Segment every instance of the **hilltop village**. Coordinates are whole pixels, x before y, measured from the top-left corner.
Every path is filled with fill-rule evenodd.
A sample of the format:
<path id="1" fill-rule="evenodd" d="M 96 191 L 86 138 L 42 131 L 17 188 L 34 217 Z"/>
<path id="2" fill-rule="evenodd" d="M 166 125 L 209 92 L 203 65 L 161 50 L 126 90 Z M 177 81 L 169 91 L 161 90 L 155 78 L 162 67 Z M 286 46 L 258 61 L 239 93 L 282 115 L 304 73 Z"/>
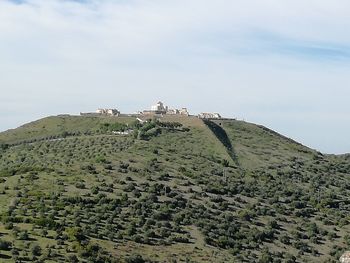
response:
<path id="1" fill-rule="evenodd" d="M 84 113 L 80 113 L 81 116 L 123 116 L 127 116 L 146 117 L 151 117 L 155 116 L 157 117 L 161 117 L 165 115 L 194 116 L 189 113 L 187 108 L 184 107 L 179 109 L 175 108 L 171 108 L 163 103 L 164 102 L 159 101 L 149 109 L 143 110 L 136 113 L 138 114 L 122 114 L 119 110 L 115 109 L 107 109 L 99 108 L 94 112 Z M 222 119 L 221 115 L 218 113 L 202 112 L 197 115 L 198 118 L 203 119 Z"/>

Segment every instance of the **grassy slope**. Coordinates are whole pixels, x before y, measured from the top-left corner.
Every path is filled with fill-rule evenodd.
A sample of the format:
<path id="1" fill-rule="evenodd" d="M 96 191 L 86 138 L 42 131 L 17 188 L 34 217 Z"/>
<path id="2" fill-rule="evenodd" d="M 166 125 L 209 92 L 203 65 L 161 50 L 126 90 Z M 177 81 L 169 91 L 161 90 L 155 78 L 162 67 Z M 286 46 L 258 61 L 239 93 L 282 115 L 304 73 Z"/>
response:
<path id="1" fill-rule="evenodd" d="M 16 129 L 9 130 L 4 132 L 0 133 L 0 143 L 17 143 L 23 141 L 29 141 L 29 140 L 46 138 L 52 136 L 59 136 L 66 132 L 71 133 L 78 132 L 82 133 L 87 132 L 92 132 L 96 131 L 99 127 L 99 123 L 110 123 L 115 122 L 126 123 L 130 123 L 135 120 L 135 118 L 129 117 L 100 117 L 66 116 L 52 116 L 45 118 L 41 119 L 24 125 Z"/>
<path id="2" fill-rule="evenodd" d="M 233 145 L 238 158 L 243 168 L 250 170 L 254 169 L 263 168 L 273 165 L 283 165 L 288 163 L 291 159 L 296 158 L 307 160 L 319 154 L 315 151 L 297 143 L 270 130 L 262 126 L 258 126 L 254 124 L 233 120 L 231 121 L 221 121 Z"/>
<path id="3" fill-rule="evenodd" d="M 347 246 L 343 236 L 350 232 L 347 203 L 343 201 L 333 205 L 332 201 L 349 198 L 349 163 L 346 157 L 324 156 L 262 127 L 239 121 L 223 121 L 223 126 L 237 156 L 239 167 L 224 168 L 221 161 L 231 159 L 225 148 L 203 122 L 195 118 L 170 116 L 163 120 L 180 122 L 191 129 L 187 132 L 175 131 L 164 133 L 147 141 L 134 140 L 130 137 L 121 137 L 95 133 L 102 122 L 132 122 L 133 118 L 50 117 L 1 134 L 0 142 L 11 143 L 60 135 L 64 131 L 73 132 L 80 131 L 79 136 L 71 136 L 59 141 L 44 140 L 12 147 L 0 156 L 0 171 L 6 168 L 35 167 L 38 171 L 38 179 L 32 180 L 28 171 L 5 178 L 6 182 L 0 185 L 6 191 L 1 197 L 1 212 L 5 213 L 14 202 L 18 203 L 14 213 L 33 220 L 39 216 L 35 212 L 39 211 L 37 196 L 43 196 L 43 201 L 51 205 L 52 194 L 61 193 L 60 201 L 63 197 L 81 196 L 87 199 L 96 198 L 97 194 L 91 195 L 91 189 L 97 186 L 105 190 L 109 184 L 112 191 L 102 190 L 110 200 L 121 198 L 121 194 L 127 194 L 129 201 L 122 205 L 112 224 L 117 229 L 112 239 L 106 237 L 109 227 L 104 218 L 99 221 L 98 235 L 90 234 L 91 242 L 98 242 L 110 253 L 121 260 L 134 252 L 140 253 L 153 260 L 170 262 L 173 257 L 184 260 L 189 258 L 196 262 L 232 262 L 234 256 L 237 262 L 246 261 L 254 262 L 268 253 L 264 249 L 273 253 L 272 258 L 280 258 L 285 262 L 293 255 L 301 262 L 330 262 Z M 157 225 L 150 227 L 159 235 L 164 227 L 172 233 L 169 238 L 149 238 L 152 242 L 140 244 L 126 233 L 132 222 L 136 222 L 138 234 L 146 235 L 149 227 L 142 226 L 137 203 L 144 204 L 151 190 L 147 184 L 155 187 L 160 184 L 187 201 L 186 209 L 171 209 L 170 225 L 161 219 Z M 83 212 L 80 225 L 84 228 L 89 219 L 99 214 L 106 205 L 102 203 L 87 210 L 74 204 L 67 204 L 65 209 L 58 210 L 56 221 L 61 222 L 65 217 L 67 226 L 75 226 L 78 209 Z M 144 217 L 148 219 L 155 217 L 154 213 L 176 198 L 157 192 L 158 202 L 154 203 Z M 229 225 L 239 226 L 234 247 L 226 242 L 230 239 L 225 218 L 232 214 Z M 36 226 L 30 234 L 41 246 L 48 242 L 56 244 L 54 239 L 40 236 L 40 227 Z M 72 243 L 66 240 L 62 248 L 55 245 L 53 249 L 62 258 L 65 254 L 64 249 L 72 247 Z M 273 239 L 264 238 L 261 242 L 250 240 L 250 235 L 272 233 Z M 168 242 L 170 238 L 177 235 L 189 237 L 190 243 Z M 14 240 L 9 231 L 0 222 L 0 231 L 5 239 Z M 182 221 L 178 227 L 172 220 L 185 213 L 188 220 Z M 134 185 L 142 194 L 138 197 L 124 187 Z M 26 251 L 25 245 L 33 242 L 15 240 L 15 245 Z M 223 182 L 222 169 L 228 174 L 228 179 Z M 310 223 L 316 223 L 317 231 L 311 231 Z M 94 171 L 85 170 L 89 164 L 94 166 Z M 84 183 L 84 189 L 76 187 L 77 183 Z M 112 211 L 107 210 L 107 218 L 112 216 Z M 27 225 L 17 224 L 21 230 Z M 101 155 L 105 160 L 102 164 L 99 160 Z M 129 168 L 122 168 L 126 162 Z M 106 169 L 106 163 L 113 169 Z M 51 168 L 41 170 L 37 167 Z M 52 213 L 49 208 L 46 214 Z M 195 215 L 203 210 L 203 214 Z M 208 241 L 212 246 L 205 245 Z"/>
<path id="4" fill-rule="evenodd" d="M 24 167 L 32 165 L 46 167 L 50 166 L 53 171 L 49 172 L 40 172 L 39 178 L 34 181 L 23 179 L 21 175 L 17 175 L 7 178 L 6 183 L 1 186 L 6 189 L 6 198 L 1 198 L 1 212 L 6 211 L 13 201 L 17 199 L 18 187 L 29 189 L 29 196 L 47 195 L 63 189 L 65 196 L 78 196 L 89 193 L 89 190 L 78 189 L 74 186 L 76 182 L 84 182 L 87 189 L 99 184 L 100 179 L 105 183 L 117 185 L 114 189 L 115 194 L 107 194 L 113 198 L 123 193 L 123 186 L 115 182 L 116 178 L 123 180 L 126 176 L 120 172 L 104 170 L 101 164 L 96 164 L 99 174 L 98 178 L 88 173 L 80 171 L 80 166 L 96 163 L 96 156 L 105 156 L 112 165 L 117 167 L 122 162 L 130 163 L 131 158 L 135 169 L 144 170 L 141 177 L 130 172 L 126 174 L 138 183 L 145 182 L 144 176 L 149 173 L 146 168 L 154 157 L 160 158 L 157 171 L 150 171 L 157 175 L 161 172 L 168 171 L 174 179 L 167 183 L 171 187 L 178 187 L 186 190 L 190 186 L 181 186 L 184 180 L 183 173 L 189 176 L 195 176 L 194 173 L 201 174 L 191 169 L 193 160 L 200 156 L 201 163 L 209 162 L 214 164 L 201 164 L 206 167 L 215 166 L 215 161 L 230 158 L 213 134 L 206 130 L 202 122 L 195 118 L 191 119 L 186 118 L 180 119 L 170 117 L 165 121 L 177 121 L 191 127 L 191 131 L 187 133 L 167 133 L 148 142 L 140 141 L 133 143 L 131 138 L 120 137 L 108 135 L 92 134 L 68 137 L 63 140 L 40 140 L 47 137 L 60 135 L 63 131 L 73 132 L 78 130 L 83 133 L 96 131 L 100 122 L 120 122 L 131 121 L 135 119 L 115 118 L 56 117 L 49 117 L 2 134 L 3 142 L 8 143 L 16 143 L 29 139 L 40 139 L 38 141 L 30 144 L 22 143 L 11 148 L 1 159 L 2 163 L 1 167 Z M 171 247 L 166 246 L 161 249 L 154 246 L 129 243 L 120 245 L 120 252 L 115 256 L 127 255 L 131 248 L 137 246 L 140 253 L 146 252 L 152 257 L 169 260 L 173 251 L 178 251 L 180 257 L 184 259 L 189 255 L 193 258 L 211 258 L 214 250 L 218 258 L 228 256 L 213 248 L 203 248 L 203 238 L 196 227 L 190 227 L 188 231 L 198 238 L 192 245 L 175 244 Z M 105 248 L 114 254 L 114 243 L 109 241 L 104 241 Z M 46 239 L 37 234 L 34 239 L 40 244 L 44 244 Z M 188 178 L 189 185 L 195 185 L 194 180 Z M 179 172 L 179 167 L 187 167 L 186 171 Z M 60 186 L 56 183 L 64 181 L 64 186 Z M 153 150 L 158 150 L 159 154 L 152 154 Z M 199 241 L 201 249 L 196 248 Z M 23 161 L 18 160 L 19 156 L 23 157 Z M 206 153 L 206 157 L 201 157 L 202 153 Z"/>
<path id="5" fill-rule="evenodd" d="M 347 200 L 339 203 L 332 209 L 330 204 L 322 204 L 322 199 L 335 200 L 343 200 L 349 197 L 349 191 L 344 189 L 345 185 L 349 185 L 349 175 L 350 169 L 349 161 L 342 156 L 327 156 L 306 147 L 267 128 L 253 124 L 240 121 L 220 121 L 232 142 L 240 164 L 245 173 L 245 181 L 253 180 L 260 192 L 253 194 L 257 197 L 263 197 L 265 205 L 271 205 L 277 207 L 282 204 L 290 208 L 288 197 L 297 192 L 300 197 L 295 198 L 295 203 L 299 199 L 306 200 L 306 208 L 317 207 L 309 216 L 300 216 L 295 214 L 284 213 L 289 216 L 277 223 L 280 224 L 279 234 L 290 236 L 307 232 L 307 224 L 314 223 L 321 229 L 331 232 L 335 238 L 327 238 L 324 234 L 318 237 L 324 240 L 316 242 L 310 242 L 310 238 L 306 236 L 300 240 L 310 245 L 311 249 L 318 252 L 316 257 L 307 254 L 301 255 L 296 248 L 289 248 L 290 252 L 294 252 L 304 261 L 315 262 L 321 260 L 330 260 L 329 253 L 336 254 L 335 259 L 340 255 L 331 248 L 341 247 L 345 250 L 343 237 L 350 232 L 348 222 L 343 225 L 339 220 L 347 221 L 349 218 Z M 268 246 L 271 251 L 280 251 L 286 246 L 277 240 Z M 309 203 L 314 202 L 314 207 Z M 271 194 L 271 190 L 276 192 Z M 259 198 L 255 198 L 258 203 Z M 275 204 L 276 200 L 279 204 Z"/>

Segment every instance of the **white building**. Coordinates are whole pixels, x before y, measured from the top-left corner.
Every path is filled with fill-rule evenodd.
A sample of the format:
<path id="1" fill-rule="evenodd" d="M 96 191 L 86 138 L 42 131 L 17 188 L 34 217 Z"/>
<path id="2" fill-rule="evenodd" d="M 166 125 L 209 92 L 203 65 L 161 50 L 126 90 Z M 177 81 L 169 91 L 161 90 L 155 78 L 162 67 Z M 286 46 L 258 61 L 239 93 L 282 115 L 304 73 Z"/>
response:
<path id="1" fill-rule="evenodd" d="M 96 113 L 102 115 L 115 116 L 119 116 L 120 114 L 120 112 L 116 109 L 98 109 L 97 108 Z"/>
<path id="2" fill-rule="evenodd" d="M 189 112 L 188 112 L 187 108 L 182 108 L 179 110 L 178 111 L 180 115 L 184 115 L 189 116 Z"/>
<path id="3" fill-rule="evenodd" d="M 163 106 L 165 105 L 160 101 L 155 105 L 151 106 L 151 111 L 158 112 L 163 112 L 165 113 L 168 109 L 168 107 L 167 106 Z"/>
<path id="4" fill-rule="evenodd" d="M 222 118 L 220 114 L 218 113 L 200 113 L 198 116 L 198 118 L 203 119 L 220 119 Z"/>

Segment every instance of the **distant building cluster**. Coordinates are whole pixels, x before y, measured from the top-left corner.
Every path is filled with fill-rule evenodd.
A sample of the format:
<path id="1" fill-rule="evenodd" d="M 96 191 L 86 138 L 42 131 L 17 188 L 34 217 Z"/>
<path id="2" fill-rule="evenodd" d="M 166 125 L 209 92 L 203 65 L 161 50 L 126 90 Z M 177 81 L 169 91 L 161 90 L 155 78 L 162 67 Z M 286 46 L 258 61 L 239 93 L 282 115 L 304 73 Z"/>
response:
<path id="1" fill-rule="evenodd" d="M 144 115 L 144 116 L 151 115 L 173 115 L 190 116 L 189 111 L 185 108 L 175 109 L 177 108 L 170 108 L 163 103 L 163 102 L 160 101 L 154 105 L 153 104 L 149 110 L 143 110 L 142 112 L 138 112 L 136 116 L 137 116 Z M 104 108 L 100 108 L 95 111 L 96 112 L 84 113 L 80 113 L 81 116 L 119 116 L 122 114 L 116 109 Z M 213 113 L 203 112 L 197 115 L 197 117 L 201 119 L 222 119 L 221 115 L 218 113 Z M 135 115 L 130 114 L 126 115 L 124 114 L 121 116 L 135 116 Z"/>
<path id="2" fill-rule="evenodd" d="M 198 118 L 203 119 L 220 119 L 222 118 L 220 114 L 218 113 L 200 113 L 199 115 L 198 113 Z"/>
<path id="3" fill-rule="evenodd" d="M 120 111 L 119 111 L 116 109 L 98 109 L 97 108 L 96 113 L 102 115 L 114 116 L 118 116 L 120 115 Z"/>
<path id="4" fill-rule="evenodd" d="M 99 108 L 101 109 L 97 109 L 96 112 L 82 113 L 79 114 L 82 116 L 119 116 L 121 112 L 116 109 L 105 109 Z"/>
<path id="5" fill-rule="evenodd" d="M 188 112 L 187 108 L 176 109 L 172 109 L 167 106 L 165 106 L 160 100 L 157 104 L 153 105 L 152 105 L 150 110 L 145 110 L 141 112 L 142 114 L 147 115 L 151 114 L 170 115 L 182 115 L 189 116 L 189 112 Z"/>

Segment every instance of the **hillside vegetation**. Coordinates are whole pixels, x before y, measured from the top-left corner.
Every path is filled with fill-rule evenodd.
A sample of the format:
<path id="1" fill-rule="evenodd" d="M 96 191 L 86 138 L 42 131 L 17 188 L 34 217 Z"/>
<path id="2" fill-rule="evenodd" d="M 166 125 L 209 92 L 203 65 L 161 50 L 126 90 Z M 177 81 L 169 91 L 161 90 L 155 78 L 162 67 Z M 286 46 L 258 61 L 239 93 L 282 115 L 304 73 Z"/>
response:
<path id="1" fill-rule="evenodd" d="M 350 159 L 348 155 L 340 156 L 325 155 L 301 145 L 264 127 L 236 120 L 203 121 L 194 117 L 169 116 L 140 125 L 134 117 L 100 117 L 56 116 L 42 119 L 0 134 L 0 262 L 235 262 L 337 262 L 350 243 L 349 191 L 350 187 Z"/>

